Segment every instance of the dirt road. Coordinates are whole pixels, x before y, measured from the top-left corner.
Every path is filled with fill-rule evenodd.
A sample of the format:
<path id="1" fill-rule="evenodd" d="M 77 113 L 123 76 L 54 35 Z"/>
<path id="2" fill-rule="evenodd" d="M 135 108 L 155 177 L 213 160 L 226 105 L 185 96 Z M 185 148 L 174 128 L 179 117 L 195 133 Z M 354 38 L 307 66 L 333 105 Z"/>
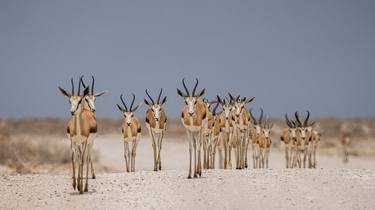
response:
<path id="1" fill-rule="evenodd" d="M 203 177 L 198 179 L 187 179 L 187 145 L 166 139 L 162 157 L 164 172 L 153 172 L 150 142 L 145 138 L 139 145 L 136 168 L 137 172 L 128 174 L 123 173 L 123 149 L 121 139 L 116 136 L 105 136 L 98 138 L 94 146 L 100 156 L 100 164 L 105 165 L 112 173 L 99 173 L 96 180 L 90 180 L 89 193 L 81 195 L 73 191 L 71 186 L 70 171 L 65 174 L 55 175 L 18 175 L 14 176 L 6 175 L 0 177 L 0 209 L 31 209 L 35 208 L 46 209 L 276 209 L 375 209 L 375 164 L 374 159 L 352 158 L 347 165 L 342 164 L 339 158 L 319 155 L 319 169 L 283 169 L 284 161 L 282 153 L 275 149 L 272 153 L 270 163 L 270 169 L 224 170 L 215 170 L 204 172 Z"/>

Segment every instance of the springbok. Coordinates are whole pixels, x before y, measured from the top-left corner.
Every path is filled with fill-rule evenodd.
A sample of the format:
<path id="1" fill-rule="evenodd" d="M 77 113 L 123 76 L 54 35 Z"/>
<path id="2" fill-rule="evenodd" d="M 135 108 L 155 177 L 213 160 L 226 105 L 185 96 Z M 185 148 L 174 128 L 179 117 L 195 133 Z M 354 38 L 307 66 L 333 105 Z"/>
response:
<path id="1" fill-rule="evenodd" d="M 194 150 L 194 178 L 201 176 L 202 172 L 201 163 L 201 153 L 202 135 L 202 131 L 204 127 L 205 123 L 207 123 L 207 117 L 206 106 L 200 97 L 204 94 L 205 90 L 206 89 L 202 89 L 199 93 L 196 94 L 196 89 L 198 85 L 198 80 L 196 77 L 196 83 L 191 94 L 185 84 L 185 79 L 181 80 L 186 93 L 184 93 L 179 89 L 177 88 L 177 94 L 184 99 L 186 106 L 182 109 L 181 118 L 182 123 L 186 130 L 189 141 L 189 169 L 188 178 L 192 178 L 191 174 L 192 172 L 192 150 Z"/>
<path id="2" fill-rule="evenodd" d="M 287 113 L 285 115 L 285 120 L 288 127 L 283 130 L 282 129 L 282 134 L 280 138 L 280 140 L 284 143 L 285 149 L 286 168 L 292 168 L 292 164 L 293 148 L 294 143 L 295 145 L 296 137 L 296 131 L 297 127 L 294 121 L 289 120 Z"/>
<path id="3" fill-rule="evenodd" d="M 165 133 L 166 129 L 167 117 L 163 107 L 167 100 L 167 95 L 160 101 L 162 94 L 163 89 L 161 87 L 156 103 L 150 95 L 147 89 L 145 91 L 150 101 L 144 98 L 144 101 L 149 107 L 146 112 L 146 120 L 145 118 L 147 129 L 148 127 L 149 134 L 152 139 L 152 144 L 154 155 L 154 171 L 161 170 L 162 166 L 161 165 L 161 155 L 162 143 Z"/>
<path id="4" fill-rule="evenodd" d="M 72 77 L 71 81 L 72 89 L 71 93 L 69 93 L 62 87 L 58 87 L 62 94 L 68 97 L 71 106 L 70 110 L 71 116 L 68 122 L 67 129 L 67 135 L 71 142 L 72 158 L 72 177 L 73 181 L 72 183 L 74 191 L 76 188 L 82 195 L 84 191 L 88 193 L 88 177 L 89 167 L 87 147 L 88 143 L 93 136 L 92 134 L 96 132 L 97 129 L 96 124 L 96 120 L 93 118 L 92 111 L 87 109 L 82 106 L 82 102 L 85 97 L 89 94 L 89 87 L 85 88 L 82 96 L 79 95 L 80 89 L 80 81 L 79 83 L 78 92 L 75 96 L 74 89 L 74 82 Z M 84 175 L 83 173 L 85 161 L 86 163 L 86 177 L 85 188 L 83 187 L 83 183 Z M 76 166 L 78 165 L 78 172 L 76 177 Z"/>
<path id="5" fill-rule="evenodd" d="M 321 135 L 321 133 L 320 133 L 316 130 L 311 127 L 312 125 L 309 126 L 309 127 L 311 134 L 311 144 L 312 144 L 310 148 L 311 150 L 309 158 L 309 167 L 312 168 L 316 168 L 317 163 L 316 158 L 316 154 L 318 146 L 320 141 Z"/>
<path id="6" fill-rule="evenodd" d="M 236 152 L 237 150 L 236 159 L 236 169 L 242 169 L 247 168 L 247 153 L 249 133 L 250 119 L 249 109 L 245 108 L 250 102 L 251 102 L 256 98 L 254 97 L 248 100 L 245 96 L 242 100 L 239 95 L 236 99 L 232 98 L 234 97 L 229 93 L 230 98 L 234 105 L 234 109 L 233 111 L 234 115 L 232 115 L 232 120 L 234 123 L 234 128 L 236 139 Z"/>
<path id="7" fill-rule="evenodd" d="M 219 142 L 220 138 L 220 127 L 221 129 L 219 118 L 220 113 L 217 112 L 217 107 L 218 109 L 219 104 L 217 101 L 216 104 L 212 110 L 213 111 L 209 111 L 212 113 L 212 118 L 208 118 L 208 125 L 209 133 L 207 145 L 207 154 L 208 152 L 207 159 L 207 168 L 210 169 L 214 169 L 215 167 L 215 158 L 217 146 Z"/>
<path id="8" fill-rule="evenodd" d="M 351 137 L 350 133 L 344 133 L 342 136 L 341 140 L 341 144 L 343 153 L 343 161 L 344 163 L 348 163 L 349 159 L 349 151 L 348 149 L 351 143 Z"/>
<path id="9" fill-rule="evenodd" d="M 260 150 L 258 142 L 259 136 L 261 135 L 262 129 L 263 110 L 261 107 L 261 112 L 259 117 L 258 120 L 253 116 L 251 108 L 249 111 L 250 115 L 250 116 L 252 119 L 252 128 L 250 128 L 250 132 L 249 134 L 250 136 L 249 141 L 251 144 L 252 148 L 253 168 L 259 168 L 260 166 Z"/>
<path id="10" fill-rule="evenodd" d="M 91 110 L 92 117 L 96 125 L 96 115 L 95 113 L 96 109 L 95 104 L 96 98 L 101 96 L 106 93 L 106 91 L 102 91 L 97 93 L 94 93 L 94 91 L 95 79 L 93 75 L 92 77 L 91 92 L 85 96 L 83 103 L 83 107 L 88 110 Z M 92 178 L 94 179 L 96 178 L 92 158 L 92 150 L 94 142 L 94 137 L 95 139 L 97 131 L 93 131 L 92 136 L 93 134 L 93 136 L 88 143 L 88 155 L 89 161 L 91 168 Z M 83 80 L 83 76 L 81 76 L 80 79 L 80 83 L 82 84 L 83 88 L 86 88 L 87 87 Z"/>
<path id="11" fill-rule="evenodd" d="M 210 108 L 213 103 L 216 103 L 213 101 L 208 101 L 207 99 L 203 98 L 203 101 L 206 107 L 206 111 L 207 115 L 206 114 L 207 121 L 208 122 L 204 124 L 202 137 L 203 151 L 203 169 L 209 169 L 210 159 L 209 161 L 210 152 L 208 151 L 210 143 L 211 137 L 212 129 L 214 125 L 214 117 L 212 112 Z"/>
<path id="12" fill-rule="evenodd" d="M 309 156 L 308 155 L 308 151 L 309 145 L 311 141 L 311 135 L 308 129 L 308 122 L 310 114 L 309 110 L 308 112 L 307 110 L 307 116 L 302 124 L 301 120 L 299 116 L 297 111 L 296 113 L 295 111 L 295 115 L 297 126 L 297 138 L 296 138 L 294 154 L 293 166 L 296 166 L 297 163 L 299 168 L 303 167 L 306 168 L 306 163 Z M 303 159 L 301 159 L 301 154 L 303 157 Z"/>
<path id="13" fill-rule="evenodd" d="M 269 119 L 266 119 L 266 120 L 262 128 L 262 131 L 259 137 L 258 138 L 258 143 L 260 151 L 260 168 L 268 168 L 269 156 L 270 150 L 271 144 L 272 146 L 272 141 L 270 136 L 272 127 L 273 127 L 273 124 L 270 124 Z"/>
<path id="14" fill-rule="evenodd" d="M 131 104 L 129 108 L 127 107 L 122 95 L 121 93 L 120 98 L 120 99 L 123 105 L 123 107 L 122 107 L 118 104 L 116 104 L 119 110 L 123 113 L 124 119 L 124 121 L 122 125 L 122 132 L 124 143 L 124 151 L 125 167 L 125 171 L 128 172 L 134 172 L 135 170 L 135 162 L 137 146 L 140 139 L 141 133 L 141 127 L 140 123 L 138 119 L 134 114 L 136 112 L 140 105 L 137 105 L 137 106 L 133 108 L 134 103 L 135 99 L 135 95 L 133 93 L 132 96 L 133 96 Z M 129 143 L 132 143 L 131 150 L 130 152 L 130 149 Z"/>
<path id="15" fill-rule="evenodd" d="M 232 105 L 229 100 L 223 99 L 221 99 L 218 95 L 217 98 L 218 102 L 222 105 L 223 112 L 219 115 L 220 130 L 222 139 L 221 139 L 223 146 L 224 153 L 223 168 L 226 169 L 230 169 L 232 168 L 231 159 L 231 152 L 233 144 L 234 139 L 233 135 L 235 134 L 233 133 L 234 129 L 232 119 L 233 113 L 233 109 Z"/>

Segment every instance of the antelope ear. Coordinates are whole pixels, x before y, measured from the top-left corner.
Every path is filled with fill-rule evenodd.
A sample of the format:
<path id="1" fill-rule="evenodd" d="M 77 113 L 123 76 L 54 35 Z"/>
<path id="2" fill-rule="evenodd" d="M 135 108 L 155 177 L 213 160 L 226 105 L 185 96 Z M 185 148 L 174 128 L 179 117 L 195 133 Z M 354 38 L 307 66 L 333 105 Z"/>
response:
<path id="1" fill-rule="evenodd" d="M 98 97 L 99 97 L 108 92 L 106 91 L 102 91 L 98 93 L 97 93 L 93 96 Z"/>
<path id="2" fill-rule="evenodd" d="M 118 108 L 121 112 L 124 112 L 123 108 L 118 104 L 116 104 Z"/>
<path id="3" fill-rule="evenodd" d="M 161 105 L 165 105 L 163 104 L 166 103 L 167 99 L 167 96 L 165 96 L 162 101 L 161 104 Z"/>
<path id="4" fill-rule="evenodd" d="M 177 92 L 179 96 L 184 97 L 186 96 L 182 93 L 182 91 L 177 88 Z"/>
<path id="5" fill-rule="evenodd" d="M 58 88 L 61 92 L 62 94 L 69 98 L 71 97 L 71 93 L 70 95 L 66 90 L 59 86 Z"/>
<path id="6" fill-rule="evenodd" d="M 145 99 L 144 98 L 144 103 L 149 106 L 150 106 L 150 103 Z"/>
<path id="7" fill-rule="evenodd" d="M 142 104 L 141 102 L 140 104 L 135 107 L 130 111 L 132 112 L 136 112 L 138 108 L 140 108 Z"/>
<path id="8" fill-rule="evenodd" d="M 87 96 L 89 93 L 89 87 L 86 87 L 83 92 L 83 97 Z"/>
<path id="9" fill-rule="evenodd" d="M 250 102 L 254 101 L 255 97 L 252 98 L 247 100 L 246 103 L 250 103 Z"/>
<path id="10" fill-rule="evenodd" d="M 203 89 L 198 95 L 198 97 L 202 97 L 200 96 L 204 95 L 205 91 L 205 89 Z"/>

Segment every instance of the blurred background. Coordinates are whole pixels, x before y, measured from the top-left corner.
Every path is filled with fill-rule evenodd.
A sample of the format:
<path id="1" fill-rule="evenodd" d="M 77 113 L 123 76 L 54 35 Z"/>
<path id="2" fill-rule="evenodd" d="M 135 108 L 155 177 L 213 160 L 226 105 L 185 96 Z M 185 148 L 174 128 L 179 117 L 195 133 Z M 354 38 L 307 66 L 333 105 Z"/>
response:
<path id="1" fill-rule="evenodd" d="M 0 2 L 0 146 L 0 173 L 57 172 L 66 168 L 70 162 L 69 145 L 65 137 L 66 123 L 69 116 L 69 103 L 56 87 L 60 85 L 70 90 L 70 78 L 85 75 L 88 84 L 92 74 L 96 79 L 96 91 L 107 90 L 107 94 L 98 99 L 96 103 L 99 120 L 99 142 L 104 139 L 114 139 L 121 143 L 120 131 L 121 115 L 115 106 L 122 92 L 129 97 L 133 91 L 136 95 L 136 101 L 140 102 L 145 96 L 144 89 L 148 88 L 155 96 L 161 87 L 169 98 L 165 108 L 171 121 L 168 126 L 168 138 L 172 141 L 186 142 L 184 129 L 178 119 L 183 102 L 176 94 L 176 87 L 182 87 L 181 79 L 185 77 L 191 87 L 195 78 L 199 78 L 199 88 L 206 88 L 206 97 L 210 99 L 218 94 L 224 96 L 229 92 L 249 97 L 256 96 L 256 101 L 251 105 L 257 113 L 261 106 L 276 124 L 273 131 L 275 146 L 279 147 L 280 130 L 285 127 L 282 117 L 285 113 L 310 110 L 317 128 L 322 134 L 321 152 L 330 155 L 340 156 L 342 138 L 349 135 L 352 140 L 350 154 L 354 156 L 374 157 L 375 100 L 373 96 L 375 72 L 375 1 L 343 1 L 339 0 L 306 2 L 296 1 L 99 1 L 34 1 L 6 0 Z M 108 153 L 96 148 L 98 161 Z M 136 114 L 143 120 L 145 104 Z M 103 163 L 99 170 L 111 170 L 110 166 Z M 144 125 L 144 136 L 148 138 Z"/>

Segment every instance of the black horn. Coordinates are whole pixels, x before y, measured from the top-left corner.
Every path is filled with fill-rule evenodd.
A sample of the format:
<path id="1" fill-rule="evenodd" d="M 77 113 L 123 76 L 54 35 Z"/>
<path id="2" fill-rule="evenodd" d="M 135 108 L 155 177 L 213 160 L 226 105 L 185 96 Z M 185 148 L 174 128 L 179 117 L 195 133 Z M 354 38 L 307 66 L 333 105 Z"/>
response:
<path id="1" fill-rule="evenodd" d="M 130 110 L 131 112 L 134 110 L 132 110 L 134 103 L 135 99 L 135 95 L 136 94 L 132 93 L 133 98 L 130 106 Z"/>
<path id="2" fill-rule="evenodd" d="M 299 117 L 297 110 L 295 113 L 296 122 L 297 122 L 299 126 L 302 126 L 302 124 Z"/>
<path id="3" fill-rule="evenodd" d="M 163 89 L 161 87 L 157 101 L 158 105 L 160 103 L 160 99 L 162 94 Z"/>
<path id="4" fill-rule="evenodd" d="M 82 74 L 79 79 L 78 90 L 77 96 L 78 95 L 80 95 L 81 83 L 83 76 Z M 84 88 L 85 88 L 85 87 L 84 86 Z"/>
<path id="5" fill-rule="evenodd" d="M 128 109 L 125 102 L 123 98 L 123 93 L 122 95 L 121 93 L 120 98 L 124 106 L 126 113 L 128 110 Z"/>
<path id="6" fill-rule="evenodd" d="M 148 92 L 147 88 L 145 91 L 147 95 L 151 101 L 154 106 L 155 103 L 154 101 Z M 159 99 L 158 98 L 158 100 L 159 100 Z M 158 102 L 159 104 L 159 101 Z"/>
<path id="7" fill-rule="evenodd" d="M 91 94 L 94 95 L 94 88 L 95 80 L 93 75 L 90 77 L 92 77 L 92 81 Z"/>
<path id="8" fill-rule="evenodd" d="M 308 126 L 308 122 L 310 115 L 310 113 L 307 109 L 307 114 L 306 118 L 304 122 L 304 126 L 307 127 Z"/>
<path id="9" fill-rule="evenodd" d="M 185 82 L 185 78 L 182 79 L 183 86 L 186 92 L 187 96 L 190 96 L 190 94 L 187 87 L 186 86 Z"/>
<path id="10" fill-rule="evenodd" d="M 72 95 L 74 95 L 74 83 L 73 78 L 71 78 L 71 82 L 72 90 Z"/>
<path id="11" fill-rule="evenodd" d="M 198 85 L 198 78 L 196 78 L 196 83 L 193 89 L 192 96 L 195 96 L 196 89 Z"/>

